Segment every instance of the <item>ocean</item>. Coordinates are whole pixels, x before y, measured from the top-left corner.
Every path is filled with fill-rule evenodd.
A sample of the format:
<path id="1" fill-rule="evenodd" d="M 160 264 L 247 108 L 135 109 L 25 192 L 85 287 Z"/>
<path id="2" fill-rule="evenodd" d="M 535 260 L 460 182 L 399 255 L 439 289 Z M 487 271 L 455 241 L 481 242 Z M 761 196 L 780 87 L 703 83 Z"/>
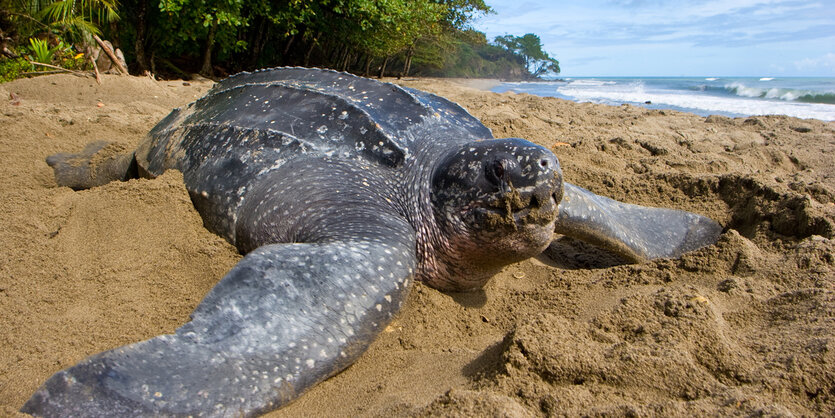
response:
<path id="1" fill-rule="evenodd" d="M 694 113 L 704 116 L 715 114 L 733 117 L 774 114 L 831 121 L 835 120 L 835 78 L 722 77 L 651 77 L 633 78 L 580 77 L 549 81 L 503 83 L 490 90 L 496 92 L 511 91 L 551 97 L 557 97 L 578 102 L 590 102 L 614 105 L 629 104 L 655 109 L 670 109 Z"/>

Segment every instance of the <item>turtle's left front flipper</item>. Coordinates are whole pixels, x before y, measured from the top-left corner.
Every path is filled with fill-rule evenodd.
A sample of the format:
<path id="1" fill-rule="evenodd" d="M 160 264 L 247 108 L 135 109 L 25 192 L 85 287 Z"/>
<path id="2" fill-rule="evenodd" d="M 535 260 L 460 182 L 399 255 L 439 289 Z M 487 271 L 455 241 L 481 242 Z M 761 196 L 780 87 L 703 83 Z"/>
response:
<path id="1" fill-rule="evenodd" d="M 648 207 L 619 202 L 593 193 L 576 185 L 564 183 L 564 195 L 559 207 L 559 213 L 556 223 L 556 232 L 594 244 L 620 255 L 630 261 L 637 262 L 659 258 L 675 258 L 687 252 L 715 243 L 723 229 L 718 223 L 704 216 L 680 210 Z"/>
<path id="2" fill-rule="evenodd" d="M 265 245 L 247 255 L 213 289 L 192 314 L 192 320 L 170 335 L 164 335 L 95 355 L 49 378 L 24 406 L 21 411 L 40 416 L 250 416 L 276 408 L 297 397 L 305 390 L 352 364 L 398 311 L 411 283 L 415 264 L 414 234 L 406 225 L 377 239 L 314 243 Z"/>

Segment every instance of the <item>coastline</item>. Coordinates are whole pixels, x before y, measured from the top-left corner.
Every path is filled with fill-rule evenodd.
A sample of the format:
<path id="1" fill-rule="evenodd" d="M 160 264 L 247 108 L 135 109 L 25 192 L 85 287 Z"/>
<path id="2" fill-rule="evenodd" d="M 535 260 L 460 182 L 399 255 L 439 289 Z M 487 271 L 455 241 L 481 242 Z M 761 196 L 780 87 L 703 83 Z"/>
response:
<path id="1" fill-rule="evenodd" d="M 827 121 L 835 121 L 835 78 L 828 77 L 603 77 L 573 77 L 558 81 L 550 80 L 519 82 L 505 82 L 489 90 L 496 92 L 512 91 L 537 95 L 544 97 L 556 97 L 579 102 L 589 102 L 616 106 L 626 104 L 660 110 L 666 109 L 694 113 L 704 117 L 714 114 L 731 117 L 739 117 L 773 115 L 784 115 L 807 119 L 812 118 Z"/>
<path id="2" fill-rule="evenodd" d="M 462 105 L 500 137 L 522 137 L 546 146 L 557 154 L 566 180 L 605 196 L 632 203 L 684 209 L 712 217 L 728 228 L 717 244 L 673 260 L 659 260 L 638 265 L 603 266 L 600 252 L 562 239 L 560 257 L 532 259 L 506 267 L 480 292 L 448 295 L 417 283 L 403 310 L 354 366 L 321 384 L 271 417 L 342 415 L 397 416 L 430 415 L 593 415 L 597 414 L 684 415 L 772 414 L 829 415 L 835 412 L 832 384 L 835 368 L 835 165 L 835 123 L 778 116 L 736 118 L 712 117 L 626 105 L 615 107 L 521 94 L 480 91 L 498 80 L 404 79 L 398 83 L 439 94 Z M 54 153 L 74 151 L 95 140 L 111 140 L 131 150 L 170 109 L 198 98 L 212 86 L 212 82 L 153 81 L 148 78 L 105 76 L 101 87 L 90 79 L 61 74 L 0 84 L 0 150 L 6 162 L 0 168 L 1 247 L 6 261 L 0 265 L 0 413 L 12 415 L 45 378 L 91 354 L 177 329 L 216 281 L 241 258 L 229 244 L 205 230 L 176 171 L 152 180 L 133 180 L 79 192 L 57 187 L 43 158 Z M 10 92 L 20 96 L 20 105 L 10 103 Z"/>

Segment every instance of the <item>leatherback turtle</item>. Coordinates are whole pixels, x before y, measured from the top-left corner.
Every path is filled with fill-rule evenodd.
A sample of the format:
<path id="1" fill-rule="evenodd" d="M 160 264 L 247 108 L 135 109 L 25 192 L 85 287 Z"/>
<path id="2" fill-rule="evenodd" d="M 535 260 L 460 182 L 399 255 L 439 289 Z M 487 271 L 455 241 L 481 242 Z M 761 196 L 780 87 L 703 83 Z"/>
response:
<path id="1" fill-rule="evenodd" d="M 156 125 L 133 154 L 113 155 L 103 143 L 92 144 L 78 154 L 59 154 L 48 158 L 59 185 L 81 189 L 135 176 L 154 177 L 169 169 L 181 170 L 189 194 L 206 227 L 234 244 L 246 256 L 215 286 L 177 332 L 96 354 L 48 379 L 21 409 L 36 415 L 98 416 L 171 415 L 220 416 L 252 415 L 277 408 L 353 363 L 399 310 L 414 280 L 438 289 L 457 291 L 479 288 L 505 265 L 536 255 L 547 248 L 555 231 L 595 243 L 633 260 L 673 257 L 715 242 L 722 228 L 714 221 L 692 213 L 620 203 L 564 182 L 557 159 L 548 149 L 521 139 L 494 139 L 491 131 L 457 104 L 425 92 L 327 70 L 296 68 L 278 68 L 235 75 L 217 84 L 205 97 L 174 111 Z"/>

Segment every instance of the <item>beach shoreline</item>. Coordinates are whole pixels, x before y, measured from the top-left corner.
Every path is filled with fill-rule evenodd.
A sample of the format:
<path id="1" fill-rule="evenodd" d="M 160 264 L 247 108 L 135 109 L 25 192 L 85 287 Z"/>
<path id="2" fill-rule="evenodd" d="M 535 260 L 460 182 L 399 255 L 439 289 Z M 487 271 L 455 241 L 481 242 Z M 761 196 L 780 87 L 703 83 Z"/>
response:
<path id="1" fill-rule="evenodd" d="M 504 82 L 488 90 L 496 92 L 513 91 L 519 93 L 526 93 L 547 97 L 556 97 L 578 102 L 587 102 L 612 105 L 628 104 L 653 109 L 677 110 L 707 116 L 714 114 L 731 117 L 740 117 L 774 115 L 784 115 L 801 118 L 835 121 L 835 78 L 827 77 L 605 77 L 568 77 L 558 81 L 548 81 Z"/>
<path id="2" fill-rule="evenodd" d="M 542 256 L 506 267 L 480 293 L 446 294 L 416 283 L 404 308 L 357 363 L 270 416 L 559 415 L 633 414 L 644 415 L 832 415 L 835 411 L 835 164 L 835 122 L 777 116 L 728 118 L 630 106 L 605 106 L 523 94 L 487 92 L 498 80 L 464 79 L 403 79 L 399 84 L 439 94 L 463 106 L 492 130 L 495 137 L 522 137 L 547 147 L 559 157 L 565 180 L 621 201 L 686 210 L 711 217 L 726 227 L 718 243 L 676 259 L 610 267 L 596 250 L 562 238 L 555 258 Z M 204 228 L 176 171 L 157 178 L 116 182 L 79 193 L 56 185 L 44 158 L 54 153 L 79 151 L 87 142 L 109 139 L 131 150 L 169 110 L 199 98 L 213 85 L 210 81 L 154 81 L 146 77 L 103 76 L 102 86 L 89 78 L 58 74 L 0 84 L 0 149 L 5 161 L 0 167 L 0 250 L 4 256 L 0 269 L 0 413 L 11 416 L 46 378 L 94 353 L 176 330 L 213 285 L 241 258 L 233 247 Z"/>

